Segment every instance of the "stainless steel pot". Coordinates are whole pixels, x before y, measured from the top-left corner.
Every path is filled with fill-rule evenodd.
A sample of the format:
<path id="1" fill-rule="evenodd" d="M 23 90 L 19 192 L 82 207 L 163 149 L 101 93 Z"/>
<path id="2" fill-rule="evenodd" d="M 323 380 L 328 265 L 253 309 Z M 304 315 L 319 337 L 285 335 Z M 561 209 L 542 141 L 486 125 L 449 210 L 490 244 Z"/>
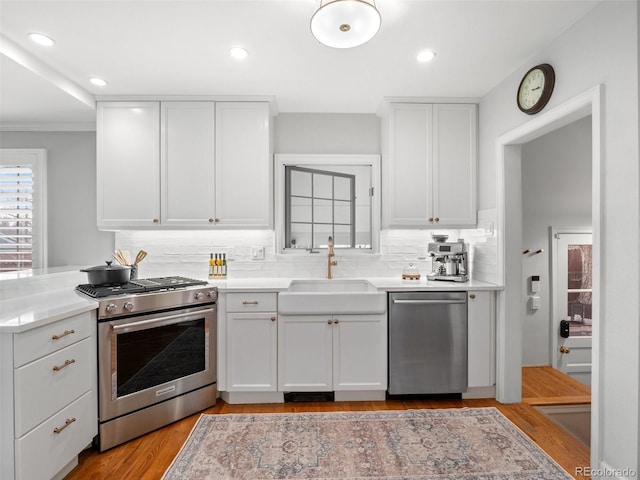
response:
<path id="1" fill-rule="evenodd" d="M 129 282 L 130 278 L 130 273 L 131 267 L 119 265 L 112 265 L 112 261 L 105 261 L 106 265 L 96 266 L 79 270 L 82 272 L 86 272 L 88 277 L 88 283 L 95 286 L 102 285 L 108 285 L 123 284 Z"/>

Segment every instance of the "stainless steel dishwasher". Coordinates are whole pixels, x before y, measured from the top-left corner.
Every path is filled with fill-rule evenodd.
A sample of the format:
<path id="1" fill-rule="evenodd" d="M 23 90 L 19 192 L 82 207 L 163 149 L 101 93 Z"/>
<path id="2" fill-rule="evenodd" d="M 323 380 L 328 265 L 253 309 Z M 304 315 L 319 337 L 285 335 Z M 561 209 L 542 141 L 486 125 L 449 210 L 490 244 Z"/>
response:
<path id="1" fill-rule="evenodd" d="M 468 383 L 468 348 L 467 297 L 466 292 L 407 292 L 407 293 L 389 293 L 389 303 L 388 340 L 389 344 L 388 393 L 392 395 L 417 394 L 445 394 L 466 392 Z"/>

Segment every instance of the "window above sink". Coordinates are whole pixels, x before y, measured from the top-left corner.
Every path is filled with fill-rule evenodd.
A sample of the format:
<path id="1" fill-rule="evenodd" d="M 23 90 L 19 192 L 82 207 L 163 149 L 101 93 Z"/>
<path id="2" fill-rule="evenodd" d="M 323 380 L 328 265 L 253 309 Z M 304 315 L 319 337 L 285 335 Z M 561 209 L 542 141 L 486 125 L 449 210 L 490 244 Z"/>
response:
<path id="1" fill-rule="evenodd" d="M 282 254 L 301 254 L 316 253 L 327 248 L 328 237 L 333 237 L 336 250 L 346 253 L 377 253 L 379 248 L 380 210 L 380 155 L 333 155 L 277 154 L 275 158 L 275 208 L 276 252 Z"/>

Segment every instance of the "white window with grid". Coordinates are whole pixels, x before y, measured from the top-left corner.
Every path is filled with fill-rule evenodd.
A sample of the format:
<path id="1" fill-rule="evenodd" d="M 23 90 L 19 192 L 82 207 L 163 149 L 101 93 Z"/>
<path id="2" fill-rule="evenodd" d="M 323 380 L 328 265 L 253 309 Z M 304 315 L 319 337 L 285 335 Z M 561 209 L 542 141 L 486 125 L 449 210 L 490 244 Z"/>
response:
<path id="1" fill-rule="evenodd" d="M 24 271 L 46 266 L 46 151 L 42 149 L 0 149 L 0 273 Z"/>

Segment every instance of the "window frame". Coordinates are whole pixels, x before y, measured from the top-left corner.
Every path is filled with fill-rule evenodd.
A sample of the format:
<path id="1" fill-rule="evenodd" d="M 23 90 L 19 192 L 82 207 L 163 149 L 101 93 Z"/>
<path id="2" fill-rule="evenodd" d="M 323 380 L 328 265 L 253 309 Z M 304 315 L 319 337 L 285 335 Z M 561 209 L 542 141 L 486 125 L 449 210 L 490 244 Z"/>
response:
<path id="1" fill-rule="evenodd" d="M 275 247 L 276 255 L 305 255 L 309 253 L 305 248 L 285 248 L 285 230 L 286 226 L 285 211 L 286 206 L 285 177 L 287 166 L 296 166 L 314 169 L 321 169 L 333 165 L 358 166 L 370 166 L 372 194 L 370 198 L 371 204 L 371 248 L 344 248 L 339 250 L 342 255 L 370 255 L 379 253 L 380 219 L 380 155 L 356 154 L 275 154 L 274 159 L 274 193 L 275 197 L 274 206 Z M 315 247 L 313 253 L 324 252 L 328 249 Z"/>
<path id="2" fill-rule="evenodd" d="M 45 149 L 28 149 L 0 148 L 0 165 L 4 166 L 23 165 L 30 165 L 33 173 L 32 218 L 32 268 L 0 273 L 2 275 L 12 275 L 31 271 L 35 269 L 45 268 L 48 264 L 47 259 L 47 204 L 46 200 L 47 196 L 47 153 Z"/>
<path id="3" fill-rule="evenodd" d="M 291 230 L 292 223 L 299 224 L 307 224 L 311 225 L 311 236 L 313 244 L 315 225 L 330 225 L 332 231 L 331 236 L 336 240 L 335 229 L 336 225 L 349 226 L 349 241 L 350 247 L 345 248 L 355 248 L 355 236 L 356 220 L 355 215 L 356 211 L 355 204 L 355 181 L 356 175 L 315 168 L 302 167 L 298 165 L 287 165 L 285 168 L 285 248 L 294 248 L 290 246 Z M 311 179 L 311 190 L 310 195 L 306 197 L 302 197 L 292 194 L 291 187 L 291 176 L 292 172 L 297 172 L 310 175 Z M 292 213 L 292 197 L 303 198 L 308 198 L 311 202 L 311 216 L 308 222 L 293 221 L 291 217 Z M 317 196 L 314 190 L 315 175 L 331 177 L 332 181 L 332 190 L 331 197 L 324 198 Z M 326 201 L 331 201 L 332 220 L 330 223 L 316 221 L 314 214 L 317 200 Z M 336 199 L 334 185 L 336 177 L 348 179 L 349 183 L 349 200 Z M 336 202 L 347 202 L 349 207 L 349 224 L 343 223 L 336 223 L 335 218 L 335 208 Z M 336 249 L 340 248 L 336 243 Z"/>

